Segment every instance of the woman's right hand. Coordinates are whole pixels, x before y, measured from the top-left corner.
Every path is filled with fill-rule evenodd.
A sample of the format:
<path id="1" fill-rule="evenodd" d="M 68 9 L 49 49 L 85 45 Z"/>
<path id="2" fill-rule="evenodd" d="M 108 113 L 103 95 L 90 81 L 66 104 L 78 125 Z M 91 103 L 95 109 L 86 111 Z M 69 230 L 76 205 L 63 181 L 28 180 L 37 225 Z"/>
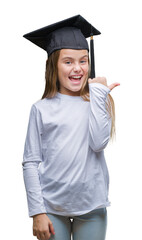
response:
<path id="1" fill-rule="evenodd" d="M 33 235 L 38 237 L 37 238 L 37 239 L 42 240 L 48 240 L 50 238 L 51 234 L 55 234 L 54 228 L 52 223 L 51 221 L 46 214 L 47 213 L 42 213 L 44 214 L 40 214 L 33 216 Z"/>

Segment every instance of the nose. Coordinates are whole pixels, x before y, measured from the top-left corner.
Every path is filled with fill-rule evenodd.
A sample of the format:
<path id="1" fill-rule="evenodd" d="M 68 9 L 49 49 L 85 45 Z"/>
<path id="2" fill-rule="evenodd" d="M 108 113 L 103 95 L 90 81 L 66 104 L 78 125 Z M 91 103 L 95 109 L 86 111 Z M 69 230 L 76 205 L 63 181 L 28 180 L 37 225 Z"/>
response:
<path id="1" fill-rule="evenodd" d="M 75 63 L 74 66 L 74 72 L 80 72 L 81 71 L 81 67 L 79 63 Z"/>

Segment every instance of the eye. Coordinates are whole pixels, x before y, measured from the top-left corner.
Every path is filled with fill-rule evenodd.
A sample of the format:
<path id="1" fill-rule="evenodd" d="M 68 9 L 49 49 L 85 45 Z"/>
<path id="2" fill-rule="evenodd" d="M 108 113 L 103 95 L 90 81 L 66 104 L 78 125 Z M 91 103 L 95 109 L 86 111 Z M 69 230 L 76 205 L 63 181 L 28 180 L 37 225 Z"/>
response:
<path id="1" fill-rule="evenodd" d="M 81 60 L 80 63 L 82 64 L 86 64 L 87 62 L 87 60 Z"/>
<path id="2" fill-rule="evenodd" d="M 65 64 L 70 65 L 72 63 L 70 61 L 66 61 Z"/>

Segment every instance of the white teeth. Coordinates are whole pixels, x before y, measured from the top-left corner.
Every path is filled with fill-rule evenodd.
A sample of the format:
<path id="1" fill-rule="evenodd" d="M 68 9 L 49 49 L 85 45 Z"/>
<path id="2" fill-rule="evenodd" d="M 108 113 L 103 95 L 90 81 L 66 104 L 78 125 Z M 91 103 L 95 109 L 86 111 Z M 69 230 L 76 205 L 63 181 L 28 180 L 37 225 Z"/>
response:
<path id="1" fill-rule="evenodd" d="M 70 78 L 76 79 L 80 79 L 82 77 L 80 76 L 73 76 Z"/>

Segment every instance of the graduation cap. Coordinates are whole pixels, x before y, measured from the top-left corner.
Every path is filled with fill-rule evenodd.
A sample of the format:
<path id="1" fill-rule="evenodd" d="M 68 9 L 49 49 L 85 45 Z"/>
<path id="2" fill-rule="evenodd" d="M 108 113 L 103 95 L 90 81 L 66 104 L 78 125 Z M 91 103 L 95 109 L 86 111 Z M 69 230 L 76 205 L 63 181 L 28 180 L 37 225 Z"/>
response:
<path id="1" fill-rule="evenodd" d="M 50 25 L 39 29 L 24 35 L 23 37 L 27 39 L 38 46 L 43 49 L 48 53 L 48 57 L 55 51 L 61 49 L 86 49 L 89 51 L 88 43 L 86 39 L 86 38 L 91 37 L 90 42 L 90 47 L 91 69 L 91 78 L 95 78 L 95 69 L 94 52 L 94 48 L 93 35 L 97 35 L 101 34 L 99 31 L 88 22 L 81 15 L 77 15 L 75 16 L 56 23 Z"/>

